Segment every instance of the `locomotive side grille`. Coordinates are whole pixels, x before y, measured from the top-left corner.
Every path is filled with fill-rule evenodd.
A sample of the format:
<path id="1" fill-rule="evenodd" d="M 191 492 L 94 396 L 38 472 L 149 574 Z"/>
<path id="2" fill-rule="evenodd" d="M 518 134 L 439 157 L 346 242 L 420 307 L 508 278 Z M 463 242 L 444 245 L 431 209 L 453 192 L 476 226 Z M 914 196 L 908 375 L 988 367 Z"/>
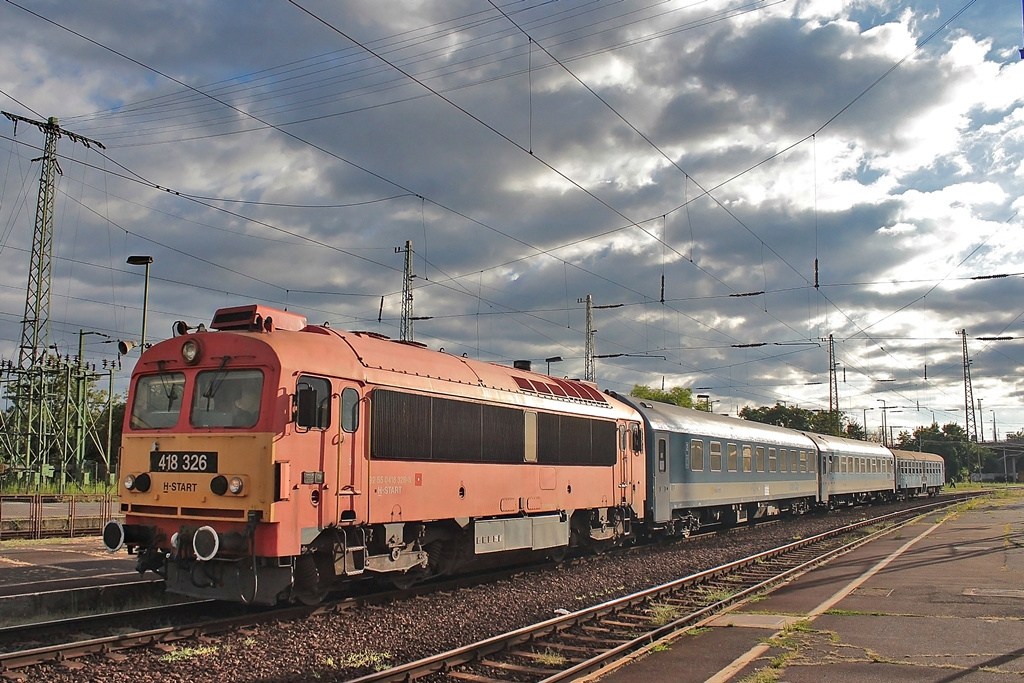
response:
<path id="1" fill-rule="evenodd" d="M 378 459 L 460 462 L 523 463 L 525 450 L 525 418 L 522 410 L 378 389 L 372 395 L 372 414 L 371 457 Z"/>
<path id="2" fill-rule="evenodd" d="M 482 430 L 482 405 L 439 399 L 431 399 L 431 459 L 443 461 L 468 462 L 476 462 L 481 460 L 483 439 Z"/>
<path id="3" fill-rule="evenodd" d="M 372 406 L 372 457 L 387 459 L 418 460 L 431 460 L 431 446 L 429 437 L 430 431 L 430 397 L 389 391 L 378 390 L 373 393 Z"/>
<path id="4" fill-rule="evenodd" d="M 606 466 L 615 464 L 615 423 L 605 420 L 593 420 L 562 415 L 553 415 L 549 413 L 542 413 L 538 418 L 538 427 L 539 437 L 538 462 L 549 465 L 602 465 Z"/>
<path id="5" fill-rule="evenodd" d="M 615 464 L 617 457 L 615 449 L 617 428 L 614 422 L 546 413 L 540 413 L 538 421 L 539 442 L 538 462 L 545 464 L 570 465 L 590 465 L 609 466 Z"/>

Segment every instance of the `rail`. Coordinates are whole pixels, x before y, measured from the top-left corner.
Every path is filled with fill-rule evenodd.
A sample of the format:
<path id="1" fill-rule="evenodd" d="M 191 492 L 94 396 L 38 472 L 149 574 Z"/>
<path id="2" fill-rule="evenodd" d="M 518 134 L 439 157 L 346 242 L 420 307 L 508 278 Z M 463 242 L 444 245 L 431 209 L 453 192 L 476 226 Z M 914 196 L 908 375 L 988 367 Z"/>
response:
<path id="1" fill-rule="evenodd" d="M 104 524 L 114 516 L 119 516 L 119 496 L 108 494 L 1 494 L 0 499 L 0 540 L 55 538 L 70 538 L 100 534 Z"/>
<path id="2" fill-rule="evenodd" d="M 349 683 L 408 683 L 427 676 L 490 683 L 513 680 L 552 683 L 575 680 L 662 638 L 695 625 L 698 621 L 746 598 L 779 585 L 783 580 L 893 530 L 891 526 L 866 534 L 857 534 L 860 529 L 888 522 L 907 524 L 922 514 L 956 504 L 967 495 L 875 517 L 649 589 L 443 653 L 350 680 Z M 655 605 L 667 605 L 680 614 L 656 626 L 652 613 Z M 853 532 L 853 541 L 837 540 Z"/>

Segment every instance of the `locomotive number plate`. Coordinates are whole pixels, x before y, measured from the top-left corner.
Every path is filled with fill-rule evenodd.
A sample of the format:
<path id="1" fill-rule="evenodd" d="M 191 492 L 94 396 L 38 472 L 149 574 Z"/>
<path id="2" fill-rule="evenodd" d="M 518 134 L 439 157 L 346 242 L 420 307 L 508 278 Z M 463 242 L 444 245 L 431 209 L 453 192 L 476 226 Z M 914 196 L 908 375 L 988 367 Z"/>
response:
<path id="1" fill-rule="evenodd" d="M 218 452 L 190 451 L 158 451 L 150 453 L 150 471 L 167 472 L 216 473 L 218 469 Z"/>

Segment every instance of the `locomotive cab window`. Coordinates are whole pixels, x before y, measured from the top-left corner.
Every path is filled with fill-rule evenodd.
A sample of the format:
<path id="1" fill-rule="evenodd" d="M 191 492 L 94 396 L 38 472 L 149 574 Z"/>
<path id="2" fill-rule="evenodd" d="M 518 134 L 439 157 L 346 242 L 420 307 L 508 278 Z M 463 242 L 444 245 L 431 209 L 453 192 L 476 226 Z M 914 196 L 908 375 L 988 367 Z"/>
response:
<path id="1" fill-rule="evenodd" d="M 210 371 L 200 372 L 197 376 L 192 398 L 191 423 L 194 427 L 212 427 L 247 428 L 255 426 L 260 416 L 263 384 L 263 373 L 259 370 L 251 369 L 231 370 L 221 369 Z"/>
<path id="2" fill-rule="evenodd" d="M 353 433 L 358 429 L 359 423 L 359 395 L 356 389 L 350 387 L 343 390 L 341 396 L 341 422 L 343 431 L 349 433 Z"/>
<path id="3" fill-rule="evenodd" d="M 131 429 L 164 429 L 172 427 L 178 422 L 185 385 L 185 376 L 181 373 L 162 373 L 157 375 L 140 376 L 137 382 L 131 411 L 130 424 Z"/>
<path id="4" fill-rule="evenodd" d="M 330 426 L 332 393 L 330 381 L 324 378 L 305 376 L 300 376 L 296 386 L 296 425 L 301 428 L 327 430 Z"/>

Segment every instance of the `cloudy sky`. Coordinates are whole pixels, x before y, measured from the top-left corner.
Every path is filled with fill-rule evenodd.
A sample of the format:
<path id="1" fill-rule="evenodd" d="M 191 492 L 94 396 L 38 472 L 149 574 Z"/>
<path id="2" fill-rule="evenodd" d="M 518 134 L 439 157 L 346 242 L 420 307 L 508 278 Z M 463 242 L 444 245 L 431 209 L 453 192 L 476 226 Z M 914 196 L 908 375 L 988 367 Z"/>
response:
<path id="1" fill-rule="evenodd" d="M 1024 75 L 1021 6 L 997 0 L 691 0 L 351 1 L 127 3 L 0 1 L 0 110 L 34 119 L 57 118 L 64 129 L 103 143 L 106 151 L 60 140 L 49 342 L 74 354 L 81 329 L 137 341 L 141 325 L 143 269 L 124 263 L 128 255 L 153 255 L 147 337 L 150 343 L 170 336 L 173 321 L 208 322 L 218 307 L 257 302 L 306 314 L 311 322 L 399 336 L 404 243 L 413 244 L 415 338 L 431 347 L 497 363 L 561 356 L 551 374 L 584 375 L 585 296 L 593 299 L 597 380 L 601 388 L 627 392 L 635 384 L 691 387 L 723 413 L 779 402 L 817 410 L 829 407 L 828 336 L 834 339 L 840 409 L 875 432 L 885 405 L 894 431 L 932 423 L 965 422 L 961 335 L 966 329 L 983 437 L 1024 429 L 1021 376 L 1024 365 L 1024 236 L 1020 194 L 1024 165 Z M 18 358 L 43 135 L 36 128 L 0 118 L 0 356 Z M 117 350 L 98 335 L 85 335 L 87 360 L 113 360 Z M 124 377 L 137 356 L 123 358 Z"/>

